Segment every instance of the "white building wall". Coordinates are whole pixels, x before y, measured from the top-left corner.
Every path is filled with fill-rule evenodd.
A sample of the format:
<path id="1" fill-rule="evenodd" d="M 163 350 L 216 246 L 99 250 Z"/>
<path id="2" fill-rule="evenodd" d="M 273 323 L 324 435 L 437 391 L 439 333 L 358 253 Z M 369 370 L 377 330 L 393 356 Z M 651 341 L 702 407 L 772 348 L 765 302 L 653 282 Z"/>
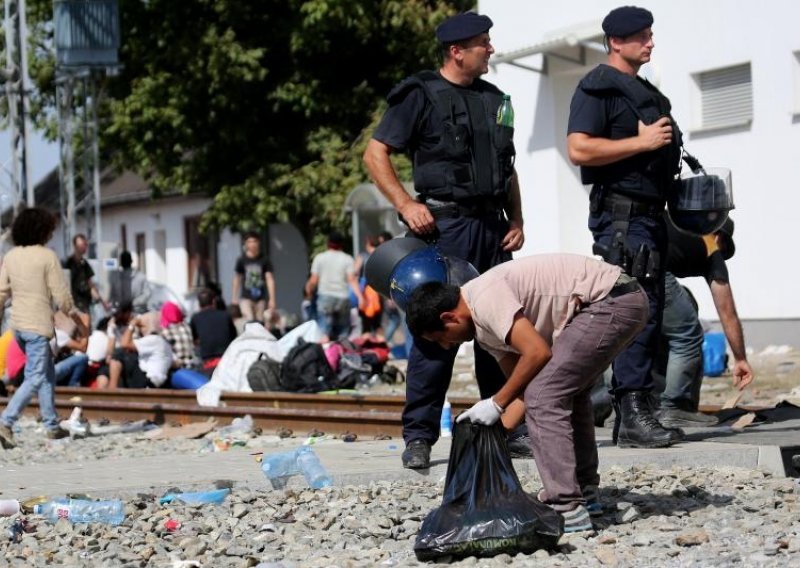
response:
<path id="1" fill-rule="evenodd" d="M 737 254 L 728 264 L 740 314 L 745 319 L 800 319 L 800 305 L 793 301 L 800 271 L 793 248 L 800 203 L 800 118 L 796 113 L 800 107 L 800 70 L 798 66 L 800 1 L 775 0 L 766 11 L 762 3 L 746 1 L 674 0 L 668 3 L 644 0 L 636 3 L 653 11 L 655 48 L 648 72 L 673 103 L 673 114 L 685 133 L 685 146 L 707 166 L 725 166 L 733 169 Z M 569 101 L 578 79 L 590 68 L 550 59 L 550 73 L 543 75 L 502 64 L 485 77 L 513 96 L 516 118 L 517 169 L 521 180 L 527 239 L 522 255 L 556 250 L 589 254 L 591 240 L 586 224 L 589 192 L 579 184 L 578 169 L 567 162 L 564 148 Z M 605 0 L 574 0 L 566 4 L 509 0 L 481 0 L 479 10 L 493 18 L 492 42 L 497 52 L 507 52 L 536 44 L 555 32 L 594 20 L 598 24 L 609 10 L 625 3 Z M 692 132 L 699 124 L 697 89 L 691 74 L 745 62 L 751 62 L 754 102 L 752 126 L 712 132 Z M 696 294 L 703 318 L 717 319 L 705 281 L 691 278 L 688 283 Z M 593 63 L 606 57 L 586 51 Z M 523 61 L 534 66 L 541 62 L 538 56 Z"/>

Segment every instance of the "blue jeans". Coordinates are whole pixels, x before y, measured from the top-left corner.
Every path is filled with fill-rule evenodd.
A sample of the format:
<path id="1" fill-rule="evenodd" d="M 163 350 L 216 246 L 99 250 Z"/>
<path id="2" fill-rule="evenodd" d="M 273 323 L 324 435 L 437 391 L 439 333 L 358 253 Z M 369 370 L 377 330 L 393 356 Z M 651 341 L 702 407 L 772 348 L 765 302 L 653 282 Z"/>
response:
<path id="1" fill-rule="evenodd" d="M 661 395 L 661 406 L 667 408 L 677 408 L 689 411 L 696 411 L 699 403 L 699 393 L 703 375 L 702 349 L 704 334 L 695 309 L 687 292 L 678 282 L 673 274 L 667 273 L 665 277 L 665 304 L 663 313 L 661 334 L 668 344 L 669 353 L 666 370 L 664 391 Z"/>
<path id="2" fill-rule="evenodd" d="M 49 430 L 53 430 L 59 427 L 59 420 L 55 410 L 54 400 L 55 370 L 49 339 L 36 333 L 20 331 L 15 331 L 15 337 L 18 344 L 26 356 L 26 362 L 24 370 L 24 380 L 11 399 L 0 417 L 0 421 L 9 428 L 14 424 L 33 396 L 37 394 L 40 412 L 45 427 Z"/>
<path id="3" fill-rule="evenodd" d="M 83 353 L 77 352 L 55 364 L 56 385 L 64 385 L 72 387 L 80 385 L 88 365 L 88 356 Z"/>

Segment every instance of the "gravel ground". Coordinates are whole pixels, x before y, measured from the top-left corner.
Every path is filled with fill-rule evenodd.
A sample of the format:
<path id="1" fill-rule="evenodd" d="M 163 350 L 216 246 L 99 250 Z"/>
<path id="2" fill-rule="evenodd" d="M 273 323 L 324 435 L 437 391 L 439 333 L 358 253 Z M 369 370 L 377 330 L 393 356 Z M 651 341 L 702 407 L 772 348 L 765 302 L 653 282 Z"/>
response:
<path id="1" fill-rule="evenodd" d="M 260 564 L 274 568 L 327 567 L 417 566 L 412 547 L 423 517 L 441 502 L 442 483 L 416 482 L 380 482 L 365 486 L 332 487 L 316 491 L 299 489 L 255 491 L 237 487 L 221 506 L 157 505 L 157 495 L 141 495 L 126 502 L 126 519 L 120 527 L 97 524 L 72 525 L 63 519 L 54 524 L 33 514 L 26 517 L 36 528 L 15 544 L 6 539 L 0 542 L 0 563 L 15 566 L 254 566 Z M 730 468 L 698 469 L 676 468 L 669 470 L 637 468 L 608 470 L 603 477 L 602 496 L 606 512 L 596 523 L 596 531 L 563 536 L 555 550 L 486 559 L 467 558 L 452 564 L 456 566 L 584 566 L 787 566 L 800 564 L 800 521 L 797 486 L 793 479 L 775 478 L 762 472 Z M 524 476 L 521 480 L 526 491 L 535 492 L 539 486 L 537 478 Z M 0 523 L 4 535 L 14 518 L 3 518 Z M 165 525 L 176 520 L 179 527 L 171 532 Z"/>
<path id="2" fill-rule="evenodd" d="M 0 566 L 169 566 L 173 567 L 262 566 L 271 568 L 417 566 L 412 547 L 422 519 L 441 502 L 443 484 L 420 480 L 322 489 L 252 490 L 236 487 L 222 505 L 189 506 L 180 504 L 158 505 L 158 495 L 143 495 L 125 501 L 127 517 L 121 526 L 73 525 L 63 519 L 54 524 L 36 515 L 26 515 L 35 529 L 14 544 L 5 533 L 17 517 L 0 518 Z M 668 470 L 645 467 L 604 471 L 601 489 L 606 514 L 595 522 L 596 531 L 563 536 L 555 550 L 489 559 L 469 558 L 451 563 L 456 566 L 732 566 L 800 566 L 800 488 L 794 479 L 776 478 L 764 472 L 730 468 L 675 468 Z M 140 434 L 119 434 L 80 440 L 46 441 L 40 426 L 28 418 L 20 420 L 19 448 L 0 453 L 2 464 L 66 463 L 118 457 L 187 454 L 208 450 L 209 440 L 143 440 Z M 798 354 L 783 351 L 752 357 L 760 383 L 747 402 L 768 403 L 798 384 Z M 451 390 L 452 396 L 477 396 L 467 354 L 459 359 Z M 718 386 L 729 382 L 726 377 L 707 382 L 703 402 L 710 403 L 729 394 Z M 248 438 L 247 448 L 265 448 L 275 444 L 275 435 Z M 534 494 L 540 486 L 536 477 L 522 476 L 524 489 Z M 166 521 L 178 521 L 178 529 L 167 530 Z M 385 392 L 402 391 L 402 386 L 385 386 Z"/>

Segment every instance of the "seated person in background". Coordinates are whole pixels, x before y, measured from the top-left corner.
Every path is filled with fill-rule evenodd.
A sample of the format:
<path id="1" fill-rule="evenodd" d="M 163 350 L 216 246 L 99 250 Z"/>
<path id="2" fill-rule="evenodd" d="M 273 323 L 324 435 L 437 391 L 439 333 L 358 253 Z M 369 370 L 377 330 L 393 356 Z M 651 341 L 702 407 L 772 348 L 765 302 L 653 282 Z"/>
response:
<path id="1" fill-rule="evenodd" d="M 171 346 L 173 354 L 172 369 L 194 369 L 199 366 L 195 353 L 192 332 L 189 326 L 184 320 L 184 315 L 179 306 L 172 302 L 165 302 L 161 309 L 160 319 L 161 335 Z"/>
<path id="2" fill-rule="evenodd" d="M 538 498 L 564 516 L 566 533 L 592 529 L 590 514 L 603 511 L 597 500 L 598 460 L 590 392 L 595 380 L 648 321 L 648 298 L 636 280 L 622 273 L 619 267 L 580 255 L 552 254 L 530 256 L 500 264 L 460 287 L 434 282 L 420 285 L 411 295 L 406 312 L 408 326 L 412 333 L 449 349 L 472 339 L 496 358 L 508 380 L 494 396 L 480 401 L 457 418 L 489 426 L 500 420 L 507 429 L 514 428 L 525 415 L 536 465 L 543 485 Z"/>
<path id="3" fill-rule="evenodd" d="M 173 359 L 172 349 L 167 341 L 160 335 L 155 327 L 142 316 L 136 316 L 125 328 L 120 340 L 120 347 L 112 353 L 109 368 L 109 388 L 132 388 L 161 387 L 167 380 Z"/>
<path id="4" fill-rule="evenodd" d="M 120 341 L 123 333 L 133 318 L 133 307 L 132 302 L 128 301 L 116 306 L 114 313 L 110 318 L 106 318 L 98 322 L 97 329 L 105 334 L 107 343 L 103 362 L 98 368 L 96 372 L 96 388 L 108 388 L 110 381 L 110 366 L 112 354 L 121 347 Z M 96 348 L 99 354 L 100 349 Z"/>
<path id="5" fill-rule="evenodd" d="M 56 385 L 73 387 L 81 386 L 87 369 L 89 360 L 86 352 L 88 345 L 88 336 L 90 317 L 87 313 L 79 312 L 78 316 L 84 325 L 82 329 L 65 317 L 54 316 L 55 324 L 55 335 L 52 343 L 55 356 Z"/>
<path id="6" fill-rule="evenodd" d="M 200 311 L 193 315 L 190 323 L 191 335 L 195 344 L 198 348 L 202 363 L 203 371 L 210 374 L 216 367 L 228 346 L 237 337 L 237 331 L 231 316 L 223 309 L 219 309 L 215 301 L 215 295 L 210 289 L 202 289 L 198 294 L 198 299 Z"/>

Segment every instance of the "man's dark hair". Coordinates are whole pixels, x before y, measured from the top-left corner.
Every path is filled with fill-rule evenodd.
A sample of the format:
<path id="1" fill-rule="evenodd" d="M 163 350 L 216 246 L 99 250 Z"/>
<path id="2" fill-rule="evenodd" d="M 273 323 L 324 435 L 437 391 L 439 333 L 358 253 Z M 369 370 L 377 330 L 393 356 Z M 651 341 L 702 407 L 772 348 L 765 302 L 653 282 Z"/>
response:
<path id="1" fill-rule="evenodd" d="M 81 239 L 85 241 L 88 241 L 87 237 L 83 234 L 79 233 L 74 236 L 73 236 L 72 240 L 73 246 L 76 246 L 79 239 Z"/>
<path id="2" fill-rule="evenodd" d="M 407 304 L 406 313 L 406 322 L 413 336 L 420 337 L 426 333 L 445 330 L 445 326 L 440 316 L 444 312 L 453 310 L 458 304 L 460 297 L 460 288 L 454 285 L 437 282 L 429 282 L 419 286 L 411 295 Z"/>
<path id="3" fill-rule="evenodd" d="M 20 246 L 45 245 L 51 238 L 56 226 L 56 218 L 52 213 L 42 208 L 35 207 L 22 210 L 13 221 L 11 232 L 11 236 L 15 245 Z"/>
<path id="4" fill-rule="evenodd" d="M 256 239 L 260 241 L 261 241 L 261 237 L 259 233 L 255 231 L 248 231 L 244 233 L 243 237 L 243 241 L 247 241 L 249 239 Z"/>
<path id="5" fill-rule="evenodd" d="M 393 234 L 387 231 L 383 231 L 378 234 L 378 239 L 380 243 L 382 243 L 393 239 Z"/>
<path id="6" fill-rule="evenodd" d="M 119 304 L 114 311 L 115 316 L 120 313 L 128 313 L 133 312 L 133 305 L 132 301 L 128 300 Z"/>
<path id="7" fill-rule="evenodd" d="M 120 266 L 124 269 L 130 269 L 132 266 L 132 256 L 130 252 L 126 250 L 120 254 Z"/>
<path id="8" fill-rule="evenodd" d="M 197 297 L 200 308 L 204 308 L 210 306 L 214 303 L 215 297 L 215 293 L 211 290 L 207 288 L 202 288 L 198 293 Z"/>
<path id="9" fill-rule="evenodd" d="M 340 249 L 344 246 L 345 238 L 341 232 L 334 230 L 329 233 L 328 238 L 328 244 L 329 248 L 333 248 Z"/>

